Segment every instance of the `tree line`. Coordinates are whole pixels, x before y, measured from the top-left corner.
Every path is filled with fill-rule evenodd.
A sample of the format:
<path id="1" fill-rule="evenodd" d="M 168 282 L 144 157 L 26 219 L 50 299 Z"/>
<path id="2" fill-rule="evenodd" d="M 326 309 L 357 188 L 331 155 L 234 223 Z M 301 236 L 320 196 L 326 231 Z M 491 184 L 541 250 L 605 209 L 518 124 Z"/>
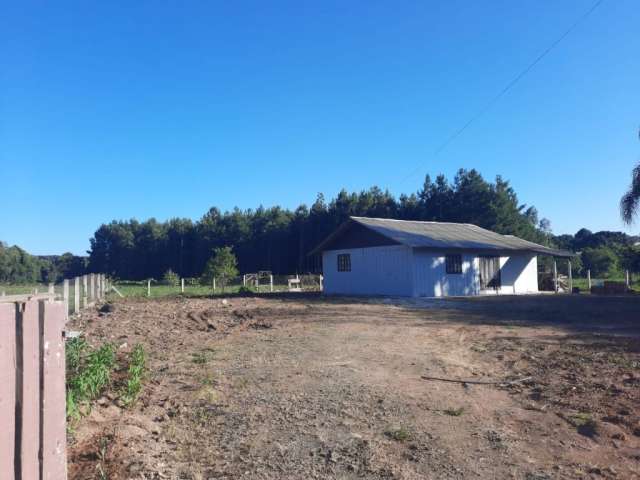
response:
<path id="1" fill-rule="evenodd" d="M 602 231 L 594 233 L 583 227 L 574 235 L 560 235 L 554 237 L 554 243 L 560 248 L 580 253 L 572 261 L 574 274 L 585 276 L 587 270 L 591 270 L 591 275 L 595 278 L 622 278 L 626 269 L 632 272 L 640 272 L 640 237 L 631 236 L 621 232 Z"/>
<path id="2" fill-rule="evenodd" d="M 624 269 L 640 272 L 640 253 L 635 245 L 640 239 L 618 232 L 591 232 L 583 228 L 574 235 L 553 236 L 547 219 L 539 219 L 536 208 L 520 203 L 513 188 L 499 176 L 492 182 L 485 180 L 478 171 L 460 169 L 451 181 L 441 174 L 433 180 L 427 175 L 420 189 L 412 194 L 403 194 L 396 198 L 388 192 L 375 187 L 357 193 L 344 190 L 328 202 L 321 193 L 311 206 L 301 205 L 294 210 L 272 207 L 222 212 L 214 206 L 198 220 L 175 218 L 161 223 L 155 219 L 116 221 L 101 225 L 92 236 L 88 258 L 72 256 L 69 252 L 61 256 L 35 257 L 18 248 L 0 244 L 0 282 L 40 282 L 56 281 L 89 272 L 102 272 L 119 279 L 138 280 L 149 278 L 162 279 L 169 270 L 181 277 L 200 277 L 211 272 L 206 266 L 216 248 L 230 247 L 238 261 L 237 269 L 242 273 L 269 270 L 276 274 L 316 272 L 320 269 L 319 258 L 308 257 L 308 252 L 350 216 L 356 216 L 472 223 L 502 234 L 511 234 L 537 243 L 582 253 L 573 262 L 574 274 L 584 274 L 589 267 L 594 277 L 619 277 Z"/>
<path id="3" fill-rule="evenodd" d="M 0 241 L 0 283 L 55 283 L 60 281 L 64 278 L 68 278 L 86 273 L 88 265 L 88 258 L 76 256 L 70 253 L 57 256 L 34 256 L 17 246 L 10 246 L 4 242 Z"/>
<path id="4" fill-rule="evenodd" d="M 432 180 L 428 175 L 418 192 L 396 198 L 387 191 L 376 187 L 356 193 L 343 190 L 328 202 L 321 193 L 311 206 L 301 205 L 294 210 L 277 207 L 242 210 L 237 208 L 224 213 L 214 206 L 198 220 L 175 218 L 162 223 L 154 219 L 117 221 L 101 225 L 91 239 L 89 268 L 123 279 L 161 278 L 165 271 L 171 270 L 183 277 L 200 277 L 215 248 L 231 247 L 238 260 L 238 267 L 241 272 L 269 270 L 277 274 L 319 271 L 319 259 L 308 257 L 307 253 L 350 216 L 356 216 L 472 223 L 500 233 L 516 235 L 538 243 L 549 244 L 552 240 L 547 219 L 539 220 L 536 207 L 521 204 L 509 182 L 498 176 L 493 182 L 486 181 L 478 171 L 460 169 L 451 182 L 442 174 Z"/>

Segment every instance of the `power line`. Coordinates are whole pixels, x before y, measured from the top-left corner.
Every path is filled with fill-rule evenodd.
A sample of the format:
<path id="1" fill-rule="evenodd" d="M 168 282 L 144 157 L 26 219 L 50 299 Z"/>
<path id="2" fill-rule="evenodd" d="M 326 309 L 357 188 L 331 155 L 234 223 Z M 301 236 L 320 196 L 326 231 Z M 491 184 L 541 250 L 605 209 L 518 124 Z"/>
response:
<path id="1" fill-rule="evenodd" d="M 435 157 L 440 153 L 470 126 L 481 117 L 525 76 L 548 54 L 559 44 L 580 24 L 596 10 L 605 0 L 598 0 L 566 30 L 525 68 L 509 82 L 506 85 L 501 91 L 488 102 L 472 117 L 460 128 L 447 138 L 434 152 L 431 156 Z M 410 173 L 402 179 L 400 183 L 404 183 L 408 179 L 417 173 L 422 168 L 421 164 Z"/>

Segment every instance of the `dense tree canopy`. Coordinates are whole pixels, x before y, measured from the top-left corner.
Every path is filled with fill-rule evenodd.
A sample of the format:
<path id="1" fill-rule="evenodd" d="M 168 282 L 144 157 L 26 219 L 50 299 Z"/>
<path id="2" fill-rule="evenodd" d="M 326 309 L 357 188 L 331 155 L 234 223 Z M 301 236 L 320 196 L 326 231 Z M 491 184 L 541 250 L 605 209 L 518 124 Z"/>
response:
<path id="1" fill-rule="evenodd" d="M 31 255 L 17 246 L 10 246 L 0 241 L 0 283 L 11 283 L 58 282 L 64 278 L 68 278 L 85 273 L 87 260 L 86 258 L 75 256 L 70 253 L 66 253 L 60 256 L 46 256 L 40 257 Z"/>
<path id="2" fill-rule="evenodd" d="M 475 170 L 459 170 L 451 183 L 441 174 L 433 181 L 427 176 L 421 189 L 414 194 L 402 195 L 397 199 L 388 192 L 376 187 L 357 193 L 341 190 L 336 198 L 327 203 L 321 193 L 311 206 L 301 205 L 293 211 L 276 207 L 222 212 L 213 206 L 199 221 L 194 222 L 188 219 L 172 219 L 166 222 L 159 222 L 153 219 L 142 222 L 136 220 L 116 221 L 100 226 L 91 240 L 90 267 L 93 271 L 103 271 L 117 277 L 126 279 L 161 278 L 164 272 L 171 269 L 183 277 L 200 277 L 214 248 L 231 246 L 238 260 L 238 267 L 241 272 L 254 272 L 260 270 L 270 270 L 277 274 L 318 270 L 318 260 L 307 256 L 308 252 L 351 215 L 375 217 L 472 223 L 505 234 L 512 234 L 547 245 L 550 240 L 549 233 L 540 227 L 536 209 L 520 204 L 515 192 L 508 182 L 499 177 L 489 183 Z"/>

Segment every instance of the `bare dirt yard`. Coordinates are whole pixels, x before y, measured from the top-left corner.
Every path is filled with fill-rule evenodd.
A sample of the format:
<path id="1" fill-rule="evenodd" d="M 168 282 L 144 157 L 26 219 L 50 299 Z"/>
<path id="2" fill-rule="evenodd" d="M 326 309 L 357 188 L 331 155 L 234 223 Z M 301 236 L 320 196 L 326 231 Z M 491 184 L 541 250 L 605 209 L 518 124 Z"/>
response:
<path id="1" fill-rule="evenodd" d="M 553 295 L 436 300 L 418 302 L 353 299 L 330 299 L 305 295 L 214 299 L 167 298 L 115 301 L 112 313 L 90 311 L 72 321 L 72 329 L 84 331 L 90 344 L 113 342 L 123 353 L 139 342 L 146 348 L 149 368 L 142 395 L 132 408 L 121 408 L 110 391 L 95 404 L 91 413 L 77 424 L 69 451 L 69 473 L 72 480 L 101 478 L 116 479 L 461 479 L 640 478 L 640 298 Z M 423 378 L 468 380 L 466 384 Z M 476 384 L 471 382 L 513 382 L 509 384 Z"/>

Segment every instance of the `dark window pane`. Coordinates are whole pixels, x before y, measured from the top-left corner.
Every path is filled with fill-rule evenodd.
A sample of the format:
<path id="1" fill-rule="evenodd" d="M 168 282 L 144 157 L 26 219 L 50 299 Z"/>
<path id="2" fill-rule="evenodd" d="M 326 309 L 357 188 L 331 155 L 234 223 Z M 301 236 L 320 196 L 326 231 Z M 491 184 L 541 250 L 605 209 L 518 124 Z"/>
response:
<path id="1" fill-rule="evenodd" d="M 445 259 L 446 269 L 447 274 L 462 274 L 462 256 L 458 254 L 454 254 L 452 255 L 446 255 Z"/>
<path id="2" fill-rule="evenodd" d="M 340 254 L 337 256 L 338 270 L 340 272 L 347 272 L 351 271 L 351 269 L 350 254 Z"/>

